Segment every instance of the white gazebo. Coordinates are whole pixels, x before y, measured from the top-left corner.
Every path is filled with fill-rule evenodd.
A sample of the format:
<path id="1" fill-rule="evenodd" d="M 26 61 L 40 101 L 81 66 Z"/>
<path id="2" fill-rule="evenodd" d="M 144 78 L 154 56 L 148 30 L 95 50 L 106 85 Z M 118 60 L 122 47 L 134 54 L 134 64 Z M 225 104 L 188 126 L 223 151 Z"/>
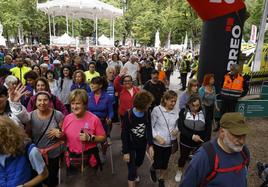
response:
<path id="1" fill-rule="evenodd" d="M 112 32 L 112 41 L 114 41 L 114 22 L 116 18 L 121 16 L 123 15 L 123 11 L 111 5 L 105 3 L 98 0 L 54 0 L 44 3 L 37 3 L 37 9 L 38 9 L 44 12 L 48 15 L 50 39 L 51 39 L 51 15 L 53 19 L 53 33 L 55 38 L 55 28 L 54 17 L 57 16 L 65 16 L 66 18 L 66 32 L 68 35 L 69 29 L 68 18 L 71 17 L 72 19 L 72 35 L 73 33 L 73 19 L 76 18 L 85 18 L 90 19 L 95 21 L 96 40 L 96 44 L 97 46 L 98 32 L 98 19 L 107 19 L 111 20 L 112 24 L 113 31 Z"/>

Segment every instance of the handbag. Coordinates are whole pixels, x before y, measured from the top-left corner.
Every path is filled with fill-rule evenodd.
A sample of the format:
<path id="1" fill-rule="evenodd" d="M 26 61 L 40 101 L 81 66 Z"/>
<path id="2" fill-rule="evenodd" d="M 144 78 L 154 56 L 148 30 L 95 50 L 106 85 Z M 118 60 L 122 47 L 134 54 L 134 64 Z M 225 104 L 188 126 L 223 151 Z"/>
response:
<path id="1" fill-rule="evenodd" d="M 178 150 L 178 143 L 177 138 L 174 140 L 172 140 L 170 132 L 169 133 L 169 134 L 171 141 L 171 154 L 173 154 L 177 152 Z M 165 117 L 160 107 L 159 108 L 159 109 L 161 113 L 164 118 L 166 125 L 168 129 L 168 132 L 169 130 L 169 126 Z"/>

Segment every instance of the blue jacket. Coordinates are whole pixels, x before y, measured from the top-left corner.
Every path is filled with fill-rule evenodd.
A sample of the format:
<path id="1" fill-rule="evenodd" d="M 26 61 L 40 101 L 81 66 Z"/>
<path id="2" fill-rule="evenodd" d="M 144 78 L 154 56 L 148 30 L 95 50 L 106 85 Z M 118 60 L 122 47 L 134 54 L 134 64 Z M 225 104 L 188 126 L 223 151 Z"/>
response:
<path id="1" fill-rule="evenodd" d="M 90 93 L 91 91 L 90 86 L 89 88 L 88 84 L 84 83 L 80 84 L 81 85 L 77 84 L 74 83 L 71 87 L 71 91 L 75 90 L 76 89 L 83 89 L 87 91 L 87 93 Z"/>
<path id="2" fill-rule="evenodd" d="M 201 182 L 205 179 L 207 175 L 211 172 L 210 169 L 209 159 L 205 150 L 202 146 L 194 155 L 185 172 L 181 183 L 179 187 L 194 187 L 199 186 Z M 217 173 L 216 177 L 208 183 L 206 187 L 247 187 L 248 170 L 245 166 L 241 171 L 237 172 Z M 232 153 L 227 153 L 221 149 L 216 140 L 212 140 L 211 142 L 214 147 L 215 151 L 219 158 L 219 164 L 220 168 L 228 168 L 239 165 L 243 162 L 243 158 L 240 152 Z"/>
<path id="3" fill-rule="evenodd" d="M 108 95 L 109 95 L 112 102 L 114 104 L 116 99 L 115 96 L 115 90 L 114 85 L 112 81 L 109 81 L 107 89 L 107 91 L 106 91 Z"/>
<path id="4" fill-rule="evenodd" d="M 35 145 L 33 144 L 28 145 L 30 146 L 26 146 L 27 148 L 27 153 L 24 154 L 19 156 L 13 157 L 12 156 L 6 159 L 5 166 L 0 165 L 0 186 L 3 187 L 15 187 L 19 185 L 21 185 L 27 182 L 31 179 L 32 171 L 31 165 L 28 156 L 25 154 L 29 155 L 32 149 Z"/>
<path id="5" fill-rule="evenodd" d="M 94 95 L 94 94 L 92 91 L 89 95 L 88 108 L 89 111 L 93 113 L 97 116 L 102 120 L 107 119 L 105 118 L 112 119 L 114 114 L 113 109 L 112 102 L 109 95 L 104 91 L 102 91 L 98 103 L 96 103 Z"/>

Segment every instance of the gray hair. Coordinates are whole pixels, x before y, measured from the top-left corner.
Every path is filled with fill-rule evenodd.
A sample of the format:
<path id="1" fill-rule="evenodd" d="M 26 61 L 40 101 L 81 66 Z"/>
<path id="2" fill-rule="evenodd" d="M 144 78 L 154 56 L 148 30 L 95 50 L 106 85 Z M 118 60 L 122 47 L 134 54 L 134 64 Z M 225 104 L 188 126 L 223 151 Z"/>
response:
<path id="1" fill-rule="evenodd" d="M 6 77 L 4 85 L 5 84 L 7 87 L 8 88 L 13 84 L 17 84 L 18 82 L 18 81 L 17 77 L 13 76 L 14 75 L 10 75 Z"/>

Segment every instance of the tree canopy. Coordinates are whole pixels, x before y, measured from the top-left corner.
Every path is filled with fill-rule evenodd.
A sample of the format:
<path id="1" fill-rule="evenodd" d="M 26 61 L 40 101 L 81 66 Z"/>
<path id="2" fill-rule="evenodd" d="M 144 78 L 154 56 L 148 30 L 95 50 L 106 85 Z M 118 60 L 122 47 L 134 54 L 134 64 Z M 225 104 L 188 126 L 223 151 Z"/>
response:
<path id="1" fill-rule="evenodd" d="M 115 33 L 116 39 L 121 40 L 124 38 L 130 38 L 134 39 L 141 44 L 149 46 L 153 44 L 156 31 L 159 30 L 162 45 L 164 45 L 170 33 L 172 43 L 183 43 L 182 39 L 187 31 L 188 37 L 193 39 L 193 43 L 199 43 L 201 35 L 202 22 L 191 8 L 186 0 L 109 0 L 102 0 L 124 10 L 124 16 L 116 20 L 115 25 L 116 32 Z M 36 0 L 0 0 L 0 21 L 4 27 L 4 36 L 8 39 L 11 37 L 17 37 L 19 28 L 23 29 L 24 36 L 30 39 L 34 37 L 38 37 L 39 41 L 43 43 L 48 43 L 49 36 L 48 25 L 48 17 L 44 13 L 37 10 L 36 7 Z M 246 40 L 249 38 L 251 26 L 253 24 L 259 26 L 263 10 L 263 0 L 246 0 L 247 5 L 250 16 L 245 25 L 245 29 L 244 36 Z M 86 19 L 74 20 L 74 35 L 81 37 L 92 36 L 94 33 L 94 21 Z M 100 20 L 98 31 L 99 35 L 104 34 L 107 36 L 111 36 L 111 23 L 107 20 Z M 66 32 L 65 19 L 64 17 L 55 17 L 56 29 L 57 30 L 56 35 L 61 35 Z M 47 1 L 45 0 L 38 0 L 39 3 Z M 71 28 L 71 21 L 69 21 L 69 28 Z"/>

